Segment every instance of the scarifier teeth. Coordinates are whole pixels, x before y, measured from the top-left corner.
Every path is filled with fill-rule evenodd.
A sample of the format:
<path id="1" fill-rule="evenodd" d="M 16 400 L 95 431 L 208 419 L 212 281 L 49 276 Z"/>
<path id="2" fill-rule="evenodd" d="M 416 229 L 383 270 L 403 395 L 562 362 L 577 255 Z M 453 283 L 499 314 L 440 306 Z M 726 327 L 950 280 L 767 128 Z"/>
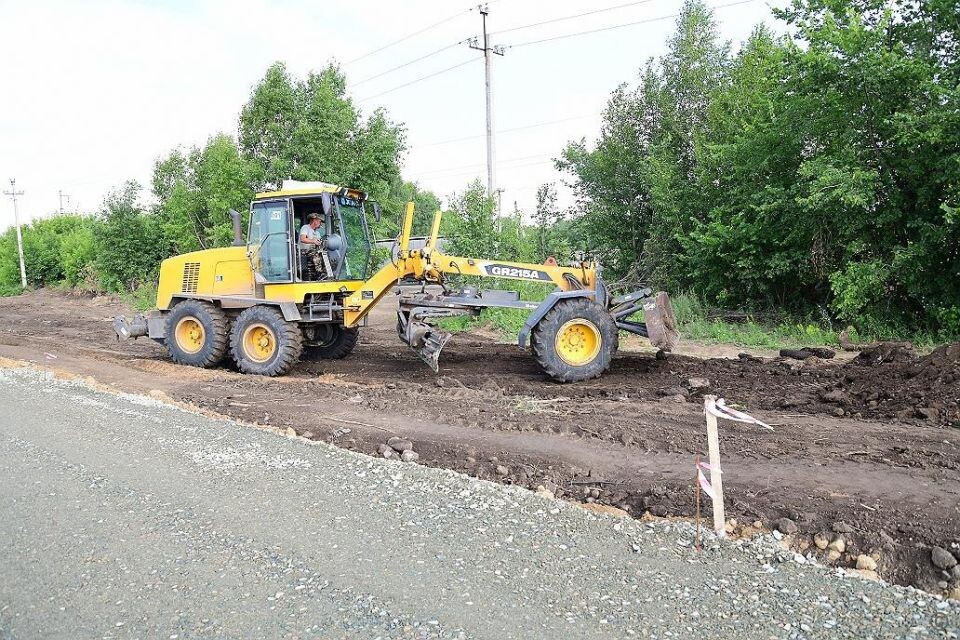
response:
<path id="1" fill-rule="evenodd" d="M 417 322 L 409 322 L 400 338 L 411 347 L 418 356 L 422 360 L 437 374 L 439 370 L 438 361 L 443 348 L 452 335 L 448 332 L 425 323 Z"/>

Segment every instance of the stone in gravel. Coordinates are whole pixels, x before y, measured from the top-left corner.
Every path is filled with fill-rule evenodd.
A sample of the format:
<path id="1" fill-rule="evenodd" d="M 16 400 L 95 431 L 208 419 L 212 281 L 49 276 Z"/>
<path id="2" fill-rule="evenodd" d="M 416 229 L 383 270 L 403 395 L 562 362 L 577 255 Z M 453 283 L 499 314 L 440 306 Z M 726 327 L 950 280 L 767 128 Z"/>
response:
<path id="1" fill-rule="evenodd" d="M 860 569 L 858 568 L 850 570 L 851 573 L 855 574 L 867 579 L 874 581 L 880 581 L 881 579 L 878 573 L 874 570 L 864 569 Z"/>
<path id="2" fill-rule="evenodd" d="M 293 428 L 289 427 L 287 427 L 284 432 L 284 434 L 288 437 L 292 438 L 297 436 L 297 432 Z"/>
<path id="3" fill-rule="evenodd" d="M 939 417 L 939 412 L 936 408 L 924 407 L 916 408 L 916 416 L 919 418 L 925 419 L 929 421 L 937 421 Z"/>
<path id="4" fill-rule="evenodd" d="M 828 546 L 828 548 L 839 553 L 843 553 L 846 548 L 846 542 L 842 536 L 837 536 Z"/>
<path id="5" fill-rule="evenodd" d="M 694 378 L 689 378 L 684 382 L 684 386 L 691 391 L 706 389 L 710 388 L 710 380 L 703 377 L 692 377 Z"/>
<path id="6" fill-rule="evenodd" d="M 681 394 L 663 396 L 660 400 L 665 403 L 675 403 L 679 404 L 686 403 L 687 400 L 685 395 Z"/>
<path id="7" fill-rule="evenodd" d="M 413 449 L 413 445 L 411 441 L 400 437 L 395 436 L 388 439 L 387 444 L 391 447 L 398 453 Z"/>
<path id="8" fill-rule="evenodd" d="M 960 585 L 958 585 L 949 592 L 946 597 L 960 602 Z"/>
<path id="9" fill-rule="evenodd" d="M 841 417 L 845 415 L 845 410 L 839 407 L 837 407 L 833 409 L 832 414 L 837 417 Z"/>
<path id="10" fill-rule="evenodd" d="M 941 547 L 934 546 L 931 550 L 931 561 L 938 569 L 949 570 L 957 565 L 957 560 L 949 551 Z"/>
<path id="11" fill-rule="evenodd" d="M 840 559 L 841 553 L 835 550 L 831 549 L 827 553 L 826 558 L 828 562 L 835 562 Z"/>
<path id="12" fill-rule="evenodd" d="M 476 463 L 476 458 L 472 456 L 468 456 L 466 459 L 466 463 L 470 465 L 472 465 Z"/>
<path id="13" fill-rule="evenodd" d="M 314 434 L 313 432 L 308 430 L 309 431 L 302 431 L 300 435 L 305 438 L 309 438 L 307 439 L 313 438 Z"/>
<path id="14" fill-rule="evenodd" d="M 406 449 L 408 450 L 403 451 L 400 457 L 403 462 L 417 462 L 419 459 L 419 454 L 411 449 Z"/>
<path id="15" fill-rule="evenodd" d="M 555 497 L 553 492 L 548 489 L 543 485 L 539 485 L 536 489 L 536 494 L 546 498 L 552 499 Z"/>
<path id="16" fill-rule="evenodd" d="M 853 533 L 854 531 L 853 527 L 844 522 L 840 521 L 833 524 L 832 529 L 835 532 L 841 534 L 846 534 Z"/>
<path id="17" fill-rule="evenodd" d="M 869 556 L 864 554 L 859 554 L 856 559 L 856 568 L 863 570 L 876 571 L 877 567 L 877 562 L 873 558 Z"/>
<path id="18" fill-rule="evenodd" d="M 509 475 L 509 468 L 503 465 L 497 465 L 496 469 L 495 470 L 497 474 L 501 476 L 505 476 Z"/>
<path id="19" fill-rule="evenodd" d="M 612 506 L 594 502 L 595 503 L 577 503 L 585 510 L 600 514 L 622 517 L 630 517 L 630 514 L 625 510 Z"/>
<path id="20" fill-rule="evenodd" d="M 785 534 L 790 535 L 795 533 L 799 530 L 796 524 L 793 520 L 785 517 L 777 520 L 776 525 L 777 530 Z"/>
<path id="21" fill-rule="evenodd" d="M 953 580 L 960 581 L 960 564 L 956 564 L 950 571 L 951 577 Z"/>
<path id="22" fill-rule="evenodd" d="M 591 488 L 590 493 L 591 497 L 595 498 L 599 498 L 600 497 L 600 493 L 599 489 L 595 488 Z"/>
<path id="23" fill-rule="evenodd" d="M 821 550 L 825 550 L 829 546 L 830 540 L 830 535 L 823 532 L 814 535 L 814 543 L 817 548 Z"/>

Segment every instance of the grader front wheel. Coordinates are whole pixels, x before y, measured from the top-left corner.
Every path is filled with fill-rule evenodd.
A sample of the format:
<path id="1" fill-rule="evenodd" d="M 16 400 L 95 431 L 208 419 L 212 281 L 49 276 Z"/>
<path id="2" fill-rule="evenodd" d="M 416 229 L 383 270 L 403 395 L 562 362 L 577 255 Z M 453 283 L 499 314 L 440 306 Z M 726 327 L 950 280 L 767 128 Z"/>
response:
<path id="1" fill-rule="evenodd" d="M 244 310 L 235 320 L 230 340 L 232 354 L 240 370 L 245 373 L 269 376 L 276 376 L 286 374 L 299 359 L 303 348 L 301 330 L 296 323 L 286 321 L 280 311 L 273 306 L 259 305 Z"/>
<path id="2" fill-rule="evenodd" d="M 532 348 L 534 356 L 545 373 L 557 382 L 575 382 L 590 379 L 598 376 L 608 369 L 617 348 L 618 332 L 615 322 L 606 309 L 587 299 L 579 298 L 561 300 L 546 314 L 534 328 L 532 334 Z"/>

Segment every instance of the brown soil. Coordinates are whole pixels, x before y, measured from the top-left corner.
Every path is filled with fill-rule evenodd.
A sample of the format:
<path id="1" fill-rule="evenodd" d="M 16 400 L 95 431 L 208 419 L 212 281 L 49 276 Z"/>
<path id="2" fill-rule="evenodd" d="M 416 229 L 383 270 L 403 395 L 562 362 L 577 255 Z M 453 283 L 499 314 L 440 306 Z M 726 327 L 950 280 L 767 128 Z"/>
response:
<path id="1" fill-rule="evenodd" d="M 621 507 L 633 515 L 692 515 L 694 458 L 707 449 L 701 396 L 712 392 L 774 426 L 773 433 L 745 424 L 722 422 L 721 445 L 729 518 L 769 525 L 786 516 L 800 528 L 792 538 L 794 546 L 809 544 L 814 534 L 849 525 L 846 551 L 837 563 L 851 567 L 858 553 L 878 553 L 882 578 L 939 592 L 945 576 L 930 563 L 930 546 L 960 543 L 960 345 L 944 347 L 922 358 L 906 357 L 883 362 L 724 358 L 677 355 L 660 361 L 626 341 L 609 372 L 599 380 L 563 386 L 546 381 L 527 352 L 484 336 L 461 334 L 450 341 L 441 358 L 441 375 L 437 377 L 396 338 L 390 300 L 381 304 L 354 353 L 343 361 L 302 362 L 287 377 L 272 379 L 241 375 L 230 367 L 202 371 L 172 364 L 163 347 L 147 340 L 116 343 L 109 323 L 113 315 L 130 311 L 111 298 L 80 298 L 49 290 L 0 300 L 0 356 L 34 362 L 133 392 L 161 391 L 174 399 L 250 422 L 294 428 L 298 433 L 371 454 L 393 434 L 411 439 L 423 464 L 453 469 L 491 480 L 553 490 L 560 497 L 584 500 L 596 489 L 596 502 Z M 684 382 L 692 377 L 707 378 L 711 387 L 688 393 Z"/>

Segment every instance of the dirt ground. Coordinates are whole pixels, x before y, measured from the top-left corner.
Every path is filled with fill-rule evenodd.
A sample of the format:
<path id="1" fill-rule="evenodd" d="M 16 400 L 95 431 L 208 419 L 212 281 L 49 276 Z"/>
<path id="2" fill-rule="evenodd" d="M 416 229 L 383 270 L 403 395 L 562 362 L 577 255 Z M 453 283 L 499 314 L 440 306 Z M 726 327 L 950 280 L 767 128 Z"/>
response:
<path id="1" fill-rule="evenodd" d="M 832 562 L 852 567 L 858 554 L 874 554 L 883 579 L 939 592 L 955 587 L 959 579 L 933 567 L 930 547 L 960 545 L 960 346 L 945 347 L 925 357 L 878 363 L 854 359 L 791 361 L 770 356 L 738 358 L 739 348 L 688 345 L 668 359 L 659 361 L 635 339 L 624 340 L 609 372 L 599 380 L 563 386 L 545 379 L 528 353 L 483 334 L 459 334 L 444 348 L 438 377 L 396 338 L 390 300 L 381 304 L 354 353 L 343 361 L 303 362 L 284 378 L 270 379 L 243 375 L 228 367 L 203 371 L 170 363 L 165 348 L 146 339 L 117 343 L 109 323 L 115 314 L 131 312 L 111 297 L 83 298 L 46 290 L 0 300 L 0 356 L 33 362 L 132 392 L 161 391 L 174 399 L 250 422 L 293 428 L 301 435 L 376 455 L 377 447 L 394 434 L 411 440 L 423 464 L 452 469 L 495 481 L 549 489 L 560 497 L 618 506 L 634 516 L 691 516 L 694 509 L 694 458 L 706 450 L 702 395 L 713 392 L 775 427 L 772 433 L 747 424 L 721 423 L 721 447 L 729 518 L 738 520 L 737 532 L 749 534 L 757 520 L 772 529 L 781 518 L 789 518 L 798 528 L 786 541 L 828 560 L 813 540 L 843 536 L 846 547 Z M 710 386 L 689 390 L 691 378 L 707 378 Z"/>

